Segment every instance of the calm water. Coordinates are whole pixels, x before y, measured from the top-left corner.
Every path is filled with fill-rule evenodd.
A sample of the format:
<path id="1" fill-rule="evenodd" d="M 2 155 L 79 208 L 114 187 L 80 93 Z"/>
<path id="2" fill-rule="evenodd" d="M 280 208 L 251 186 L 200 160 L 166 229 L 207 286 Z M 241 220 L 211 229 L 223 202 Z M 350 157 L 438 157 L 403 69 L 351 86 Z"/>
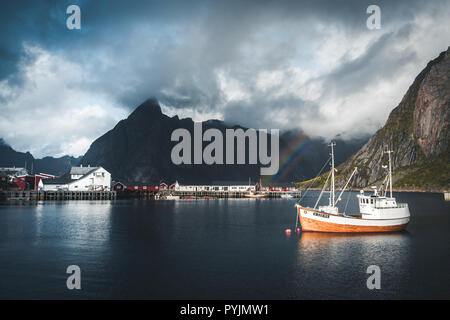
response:
<path id="1" fill-rule="evenodd" d="M 87 201 L 23 203 L 0 205 L 0 298 L 139 298 L 162 299 L 301 299 L 368 298 L 372 299 L 395 298 L 450 298 L 450 203 L 443 200 L 443 194 L 397 193 L 398 202 L 409 202 L 412 218 L 406 232 L 372 235 L 337 235 L 308 233 L 286 237 L 283 229 L 295 227 L 294 200 L 252 200 L 242 199 L 220 200 L 134 201 L 92 202 Z M 66 267 L 73 264 L 80 266 L 82 289 L 69 291 L 66 287 Z M 368 265 L 378 265 L 381 269 L 381 290 L 368 290 L 366 285 Z M 348 209 L 355 210 L 356 203 L 353 198 L 348 204 Z M 303 204 L 313 204 L 315 199 L 306 196 Z"/>

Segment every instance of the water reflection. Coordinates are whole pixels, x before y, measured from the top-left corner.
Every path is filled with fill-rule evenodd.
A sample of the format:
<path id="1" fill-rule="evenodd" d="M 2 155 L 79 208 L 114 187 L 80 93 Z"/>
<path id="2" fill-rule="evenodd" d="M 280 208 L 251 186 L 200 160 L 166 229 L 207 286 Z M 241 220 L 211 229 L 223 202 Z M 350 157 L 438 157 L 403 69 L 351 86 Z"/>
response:
<path id="1" fill-rule="evenodd" d="M 363 296 L 370 294 L 365 285 L 367 277 L 366 271 L 368 266 L 375 265 L 380 267 L 385 280 L 383 293 L 384 297 L 397 294 L 399 285 L 405 281 L 409 270 L 410 252 L 410 234 L 406 231 L 395 233 L 364 234 L 346 233 L 325 233 L 305 232 L 301 234 L 298 243 L 296 281 L 302 284 L 303 294 L 309 285 L 313 297 L 315 292 L 320 292 L 320 297 L 326 296 L 330 298 L 345 298 L 347 294 L 353 298 L 358 291 Z M 334 292 L 334 296 L 327 296 L 327 292 Z M 304 272 L 310 272 L 305 276 Z"/>
<path id="2" fill-rule="evenodd" d="M 51 238 L 55 238 L 63 240 L 68 239 L 83 241 L 94 241 L 107 242 L 109 239 L 111 202 L 105 201 L 94 203 L 90 201 L 82 202 L 47 202 L 39 202 L 36 206 L 32 215 L 28 215 L 27 219 L 34 218 L 35 233 L 34 236 L 36 241 L 41 241 Z"/>
<path id="3" fill-rule="evenodd" d="M 295 217 L 294 201 L 236 199 L 160 201 L 98 201 L 44 202 L 26 205 L 20 204 L 0 205 L 0 298 L 81 298 L 234 299 L 377 298 L 448 298 L 450 281 L 448 272 L 450 245 L 448 228 L 450 224 L 449 203 L 444 201 L 441 195 L 404 194 L 400 200 L 410 204 L 412 219 L 407 232 L 384 234 L 359 234 L 295 233 L 286 238 L 283 230 L 294 227 Z M 65 269 L 72 264 L 78 264 L 82 269 L 84 288 L 79 293 L 67 290 Z M 368 290 L 366 286 L 368 265 L 380 266 L 382 274 L 381 290 Z"/>

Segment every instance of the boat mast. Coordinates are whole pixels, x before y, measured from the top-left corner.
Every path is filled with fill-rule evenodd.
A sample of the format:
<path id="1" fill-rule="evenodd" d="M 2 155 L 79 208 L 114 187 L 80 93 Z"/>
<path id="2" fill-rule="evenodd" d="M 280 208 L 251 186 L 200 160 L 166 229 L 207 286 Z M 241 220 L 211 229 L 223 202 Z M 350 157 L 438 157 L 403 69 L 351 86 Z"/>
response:
<path id="1" fill-rule="evenodd" d="M 330 143 L 331 151 L 331 178 L 332 176 L 331 184 L 330 203 L 330 204 L 333 208 L 335 205 L 335 186 L 334 167 L 334 148 L 333 148 L 336 144 L 333 142 Z"/>
<path id="2" fill-rule="evenodd" d="M 391 199 L 392 197 L 392 175 L 391 158 L 391 153 L 394 151 L 388 150 L 384 152 L 388 154 L 389 168 L 389 180 L 390 194 Z"/>

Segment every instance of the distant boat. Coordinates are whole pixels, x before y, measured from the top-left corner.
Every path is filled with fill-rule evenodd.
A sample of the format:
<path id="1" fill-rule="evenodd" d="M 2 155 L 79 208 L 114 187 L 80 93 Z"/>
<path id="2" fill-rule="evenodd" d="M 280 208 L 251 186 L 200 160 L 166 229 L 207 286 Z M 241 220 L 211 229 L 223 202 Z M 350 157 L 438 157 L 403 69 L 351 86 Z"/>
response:
<path id="1" fill-rule="evenodd" d="M 180 196 L 171 195 L 168 195 L 164 198 L 167 200 L 179 200 L 180 198 Z"/>
<path id="2" fill-rule="evenodd" d="M 357 197 L 359 202 L 360 215 L 348 215 L 345 213 L 339 213 L 336 205 L 341 199 L 342 195 L 350 180 L 358 169 L 356 167 L 337 199 L 335 199 L 334 162 L 334 148 L 335 144 L 331 142 L 331 171 L 316 203 L 313 208 L 303 206 L 297 203 L 296 208 L 302 231 L 331 232 L 386 232 L 399 231 L 405 228 L 410 220 L 410 213 L 407 203 L 397 203 L 395 198 L 392 195 L 392 186 L 391 151 L 385 151 L 389 156 L 389 169 L 386 179 L 390 187 L 390 197 L 387 197 L 387 192 L 385 187 L 384 194 L 379 194 L 374 186 L 374 193 L 370 195 L 365 195 L 362 189 Z M 331 187 L 329 199 L 329 205 L 316 207 L 324 191 L 331 174 Z"/>
<path id="3" fill-rule="evenodd" d="M 293 197 L 293 195 L 291 194 L 282 194 L 280 197 L 283 199 L 292 199 Z"/>
<path id="4" fill-rule="evenodd" d="M 250 198 L 263 198 L 268 196 L 264 193 L 255 193 L 251 191 L 247 192 L 249 193 L 244 194 L 245 197 Z"/>

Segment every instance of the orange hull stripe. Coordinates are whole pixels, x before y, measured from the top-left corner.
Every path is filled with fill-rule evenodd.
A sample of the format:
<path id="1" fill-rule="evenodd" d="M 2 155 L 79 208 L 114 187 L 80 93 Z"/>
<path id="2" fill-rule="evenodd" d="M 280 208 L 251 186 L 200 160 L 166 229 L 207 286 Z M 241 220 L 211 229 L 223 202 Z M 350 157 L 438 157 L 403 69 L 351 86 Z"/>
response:
<path id="1" fill-rule="evenodd" d="M 405 228 L 407 224 L 388 226 L 365 226 L 349 225 L 345 225 L 327 222 L 320 221 L 313 219 L 303 217 L 299 215 L 302 231 L 330 232 L 390 232 L 399 231 Z"/>

